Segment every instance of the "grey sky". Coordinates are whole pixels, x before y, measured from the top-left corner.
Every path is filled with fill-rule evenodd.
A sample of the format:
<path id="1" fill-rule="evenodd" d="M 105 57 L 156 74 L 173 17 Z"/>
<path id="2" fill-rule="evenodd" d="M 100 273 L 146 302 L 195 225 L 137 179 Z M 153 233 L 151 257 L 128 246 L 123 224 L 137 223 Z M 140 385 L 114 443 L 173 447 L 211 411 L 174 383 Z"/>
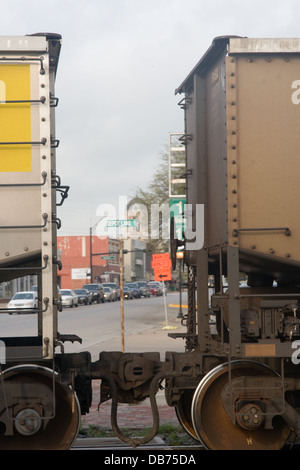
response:
<path id="1" fill-rule="evenodd" d="M 300 2 L 296 0 L 243 0 L 153 0 L 149 2 L 138 0 L 15 0 L 7 2 L 1 0 L 0 36 L 31 34 L 37 32 L 54 32 L 62 35 L 62 49 L 56 83 L 56 94 L 59 98 L 56 133 L 60 143 L 57 153 L 57 169 L 64 185 L 70 185 L 69 197 L 57 213 L 63 223 L 58 235 L 88 234 L 90 224 L 94 225 L 97 219 L 96 210 L 99 204 L 118 204 L 118 197 L 133 195 L 137 186 L 146 188 L 159 162 L 159 156 L 167 143 L 169 133 L 183 131 L 183 111 L 176 105 L 180 99 L 174 92 L 201 57 L 216 36 L 237 35 L 252 37 L 299 37 Z"/>

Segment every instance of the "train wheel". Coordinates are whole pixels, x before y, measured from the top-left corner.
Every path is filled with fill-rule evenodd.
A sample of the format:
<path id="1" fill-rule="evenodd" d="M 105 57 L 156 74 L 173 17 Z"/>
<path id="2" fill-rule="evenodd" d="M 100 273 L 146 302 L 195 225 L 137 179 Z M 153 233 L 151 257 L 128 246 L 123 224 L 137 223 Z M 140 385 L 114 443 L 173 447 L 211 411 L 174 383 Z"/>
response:
<path id="1" fill-rule="evenodd" d="M 245 429 L 233 423 L 227 413 L 223 405 L 221 396 L 223 388 L 228 382 L 229 364 L 225 363 L 211 370 L 200 382 L 195 392 L 192 403 L 192 419 L 193 427 L 199 440 L 207 449 L 216 450 L 280 450 L 286 442 L 291 431 L 289 427 L 281 417 L 277 416 L 273 419 L 273 429 L 265 429 L 262 422 L 260 427 L 254 426 L 252 430 Z M 264 376 L 277 375 L 275 371 L 264 365 L 255 362 L 239 361 L 233 361 L 231 364 L 231 372 L 232 378 L 244 376 L 256 376 L 260 375 Z M 249 401 L 247 411 L 251 412 L 254 408 Z"/>
<path id="2" fill-rule="evenodd" d="M 0 429 L 3 433 L 0 437 L 0 450 L 66 450 L 71 447 L 78 433 L 80 422 L 80 406 L 75 394 L 66 386 L 53 377 L 53 371 L 44 367 L 30 366 L 17 366 L 6 370 L 3 374 L 3 384 L 8 410 L 2 408 L 0 419 Z M 5 435 L 7 425 L 11 426 L 9 435 Z M 2 401 L 3 389 L 0 394 Z M 7 421 L 7 411 L 10 417 Z"/>
<path id="3" fill-rule="evenodd" d="M 175 411 L 179 422 L 185 431 L 193 438 L 198 441 L 199 440 L 195 431 L 193 427 L 191 412 L 191 408 L 194 392 L 194 390 L 187 390 L 183 392 L 180 398 L 177 406 L 175 407 Z"/>

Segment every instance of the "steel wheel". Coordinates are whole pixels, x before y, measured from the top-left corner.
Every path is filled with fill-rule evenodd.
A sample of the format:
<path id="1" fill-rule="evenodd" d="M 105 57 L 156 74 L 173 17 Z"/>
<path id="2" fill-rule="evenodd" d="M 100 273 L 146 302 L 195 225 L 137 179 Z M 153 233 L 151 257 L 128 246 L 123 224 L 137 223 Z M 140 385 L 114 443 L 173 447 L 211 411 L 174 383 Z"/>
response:
<path id="1" fill-rule="evenodd" d="M 290 432 L 289 426 L 277 415 L 273 420 L 273 429 L 266 429 L 262 426 L 254 430 L 246 430 L 237 425 L 233 424 L 222 404 L 221 394 L 224 386 L 228 383 L 228 362 L 215 368 L 211 371 L 202 379 L 197 388 L 194 395 L 192 405 L 192 419 L 193 427 L 199 439 L 206 448 L 213 450 L 280 450 L 286 442 Z M 264 376 L 277 375 L 275 371 L 264 365 L 255 362 L 239 361 L 235 361 L 231 363 L 231 370 L 232 378 L 243 376 L 259 375 Z"/>
<path id="2" fill-rule="evenodd" d="M 10 417 L 15 418 L 5 422 L 7 411 L 3 403 L 3 390 L 1 395 L 2 408 L 0 414 L 0 430 L 2 434 L 0 438 L 0 450 L 66 450 L 71 447 L 78 433 L 80 422 L 80 406 L 75 394 L 66 386 L 53 379 L 53 371 L 44 367 L 30 366 L 16 366 L 5 371 L 3 375 L 4 389 L 8 403 L 12 405 L 8 410 Z M 12 435 L 4 435 L 6 425 L 12 426 Z M 55 391 L 53 395 L 53 386 Z"/>
<path id="3" fill-rule="evenodd" d="M 178 405 L 174 408 L 179 422 L 185 431 L 193 438 L 198 441 L 197 435 L 193 427 L 191 412 L 191 408 L 194 392 L 194 390 L 185 390 L 181 396 L 179 400 Z"/>

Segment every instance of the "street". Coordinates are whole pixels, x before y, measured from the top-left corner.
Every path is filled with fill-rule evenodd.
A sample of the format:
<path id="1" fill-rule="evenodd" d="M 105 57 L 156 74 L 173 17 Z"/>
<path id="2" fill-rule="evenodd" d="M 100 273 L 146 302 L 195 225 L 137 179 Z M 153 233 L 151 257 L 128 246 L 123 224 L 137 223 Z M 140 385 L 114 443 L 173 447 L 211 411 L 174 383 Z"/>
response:
<path id="1" fill-rule="evenodd" d="M 179 292 L 171 292 L 166 295 L 167 316 L 165 312 L 164 296 L 137 299 L 124 301 L 124 324 L 125 352 L 144 352 L 157 351 L 161 353 L 167 350 L 178 351 L 184 351 L 184 341 L 180 339 L 175 340 L 167 336 L 169 332 L 185 331 L 181 324 L 178 314 Z M 64 349 L 66 353 L 85 351 L 90 351 L 93 360 L 97 360 L 101 351 L 122 351 L 121 330 L 121 301 L 70 308 L 66 307 L 58 315 L 58 330 L 60 334 L 73 334 L 79 336 L 82 340 L 82 344 L 78 342 L 73 343 L 69 342 L 64 343 Z M 33 314 L 0 314 L 0 337 L 27 336 L 35 336 L 37 332 L 37 316 Z M 183 295 L 183 304 L 186 304 L 186 295 Z"/>

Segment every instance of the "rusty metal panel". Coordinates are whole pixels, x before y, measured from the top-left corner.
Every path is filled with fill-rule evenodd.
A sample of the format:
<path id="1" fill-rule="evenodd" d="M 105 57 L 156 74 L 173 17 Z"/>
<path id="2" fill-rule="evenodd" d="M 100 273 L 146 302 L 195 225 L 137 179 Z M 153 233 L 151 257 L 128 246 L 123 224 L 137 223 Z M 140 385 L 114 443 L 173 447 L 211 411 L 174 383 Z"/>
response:
<path id="1" fill-rule="evenodd" d="M 184 105 L 185 109 L 186 135 L 187 203 L 193 205 L 193 217 L 196 213 L 195 204 L 205 204 L 205 246 L 216 246 L 227 242 L 227 206 L 226 143 L 226 109 L 225 80 L 225 48 L 214 59 L 206 69 L 204 73 L 195 73 L 191 86 L 187 91 Z M 191 250 L 186 253 L 190 264 L 196 264 L 196 253 Z M 193 219 L 193 230 L 197 225 Z"/>
<path id="2" fill-rule="evenodd" d="M 250 49 L 255 52 L 244 54 L 231 54 L 226 59 L 227 128 L 228 136 L 228 228 L 230 245 L 239 246 L 240 250 L 248 250 L 255 255 L 271 256 L 275 261 L 286 262 L 300 262 L 300 220 L 298 216 L 300 209 L 300 187 L 299 183 L 300 171 L 299 157 L 300 153 L 300 106 L 296 104 L 295 89 L 300 76 L 300 55 L 273 53 L 256 54 L 258 49 L 251 40 Z M 280 48 L 277 43 L 276 51 Z"/>
<path id="3" fill-rule="evenodd" d="M 192 89 L 187 93 L 184 104 L 185 112 L 185 120 L 186 126 L 185 130 L 186 158 L 186 202 L 192 205 L 192 227 L 195 231 L 196 223 L 194 217 L 196 213 L 195 208 L 197 204 L 205 204 L 205 177 L 206 131 L 205 92 L 205 81 L 200 77 L 195 75 Z M 190 265 L 197 265 L 197 254 L 196 250 L 193 250 L 185 252 L 186 260 Z"/>
<path id="4" fill-rule="evenodd" d="M 206 77 L 206 124 L 207 128 L 206 137 L 206 182 L 207 186 L 206 193 L 207 226 L 208 232 L 207 242 L 209 247 L 226 244 L 228 238 L 227 229 L 227 173 L 226 150 L 227 152 L 226 113 L 225 76 L 225 56 L 223 53 L 214 64 L 207 70 Z"/>

